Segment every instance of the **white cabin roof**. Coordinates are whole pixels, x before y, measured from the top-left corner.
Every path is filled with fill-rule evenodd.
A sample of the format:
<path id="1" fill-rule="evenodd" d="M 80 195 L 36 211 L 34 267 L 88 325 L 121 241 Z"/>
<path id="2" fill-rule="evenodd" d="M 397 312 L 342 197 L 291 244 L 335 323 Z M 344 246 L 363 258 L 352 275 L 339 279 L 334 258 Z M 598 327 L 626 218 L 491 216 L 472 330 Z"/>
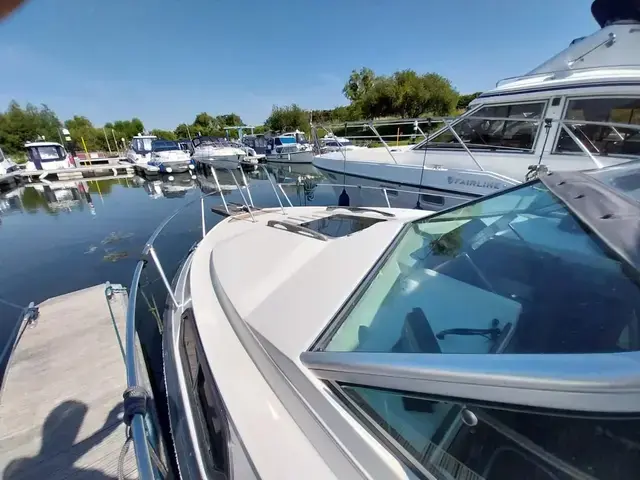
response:
<path id="1" fill-rule="evenodd" d="M 51 146 L 55 146 L 64 148 L 60 143 L 54 142 L 44 141 L 40 141 L 38 142 L 26 142 L 25 144 L 25 148 L 32 147 Z"/>
<path id="2" fill-rule="evenodd" d="M 486 92 L 470 104 L 483 103 L 484 99 L 496 96 L 557 90 L 581 87 L 611 85 L 635 85 L 640 87 L 640 64 L 637 53 L 640 49 L 640 23 L 627 21 L 612 24 L 599 30 L 591 35 L 573 42 L 565 49 L 525 75 L 507 78 L 499 81 L 496 88 Z"/>

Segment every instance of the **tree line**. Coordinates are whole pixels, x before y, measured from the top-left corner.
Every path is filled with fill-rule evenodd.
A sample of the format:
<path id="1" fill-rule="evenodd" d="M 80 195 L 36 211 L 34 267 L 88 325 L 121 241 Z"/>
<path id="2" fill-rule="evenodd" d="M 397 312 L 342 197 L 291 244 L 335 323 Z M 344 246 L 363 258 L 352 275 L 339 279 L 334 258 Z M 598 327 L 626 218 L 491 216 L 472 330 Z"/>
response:
<path id="1" fill-rule="evenodd" d="M 461 113 L 480 92 L 464 95 L 459 94 L 448 79 L 436 73 L 419 74 L 412 70 L 402 70 L 390 75 L 378 75 L 367 67 L 352 71 L 342 91 L 350 104 L 326 110 L 307 110 L 296 104 L 285 106 L 274 105 L 271 113 L 262 126 L 256 127 L 255 134 L 269 130 L 278 132 L 297 129 L 310 132 L 310 123 L 339 123 L 367 119 L 376 119 L 389 117 L 408 118 L 431 116 L 450 116 Z M 51 141 L 63 141 L 62 128 L 67 128 L 79 151 L 85 148 L 90 151 L 119 151 L 135 135 L 145 131 L 145 126 L 139 118 L 109 122 L 102 127 L 95 126 L 86 116 L 77 116 L 62 122 L 47 105 L 36 106 L 29 104 L 23 107 L 13 100 L 4 112 L 0 112 L 0 146 L 6 154 L 14 156 L 24 155 L 24 142 L 36 140 L 43 137 Z M 237 130 L 224 128 L 245 125 L 239 115 L 232 113 L 214 116 L 206 112 L 197 114 L 191 124 L 181 123 L 173 130 L 154 129 L 149 133 L 168 140 L 188 139 L 198 135 L 207 135 L 219 137 L 237 137 Z"/>

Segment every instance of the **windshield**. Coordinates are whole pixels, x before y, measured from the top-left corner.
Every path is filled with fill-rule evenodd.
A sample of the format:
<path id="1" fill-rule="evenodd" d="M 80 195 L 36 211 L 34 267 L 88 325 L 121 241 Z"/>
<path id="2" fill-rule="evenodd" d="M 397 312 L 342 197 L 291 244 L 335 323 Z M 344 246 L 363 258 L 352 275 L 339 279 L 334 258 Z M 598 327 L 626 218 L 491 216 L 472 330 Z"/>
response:
<path id="1" fill-rule="evenodd" d="M 44 162 L 49 161 L 59 161 L 65 159 L 65 155 L 61 147 L 53 145 L 55 146 L 48 146 L 28 147 L 28 152 L 31 159 L 36 159 Z"/>
<path id="2" fill-rule="evenodd" d="M 466 354 L 509 353 L 597 353 L 640 350 L 640 289 L 628 276 L 629 269 L 539 181 L 415 222 L 402 233 L 390 254 L 364 289 L 326 346 L 329 351 Z"/>
<path id="3" fill-rule="evenodd" d="M 540 124 L 540 120 L 547 102 L 533 102 L 527 103 L 488 105 L 481 107 L 469 114 L 466 114 L 453 124 L 451 128 L 467 147 L 482 150 L 508 150 L 531 151 L 534 147 Z M 437 148 L 462 149 L 463 147 L 450 129 L 446 128 L 415 148 L 420 149 Z"/>
<path id="4" fill-rule="evenodd" d="M 154 141 L 152 144 L 152 148 L 154 152 L 171 151 L 180 150 L 180 148 L 176 142 L 172 141 Z"/>
<path id="5" fill-rule="evenodd" d="M 275 145 L 284 145 L 295 144 L 297 140 L 293 137 L 276 137 L 275 140 Z"/>
<path id="6" fill-rule="evenodd" d="M 132 141 L 132 147 L 135 152 L 140 153 L 150 152 L 152 149 L 153 138 L 134 138 Z"/>

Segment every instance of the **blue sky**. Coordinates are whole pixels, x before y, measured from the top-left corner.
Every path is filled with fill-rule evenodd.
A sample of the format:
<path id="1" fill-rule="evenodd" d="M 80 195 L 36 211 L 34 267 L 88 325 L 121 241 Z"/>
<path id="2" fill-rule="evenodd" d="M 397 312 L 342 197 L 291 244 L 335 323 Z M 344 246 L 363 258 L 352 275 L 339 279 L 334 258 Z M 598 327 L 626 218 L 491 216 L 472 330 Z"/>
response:
<path id="1" fill-rule="evenodd" d="M 248 123 L 261 123 L 268 115 L 273 104 L 283 105 L 295 102 L 305 108 L 329 108 L 346 103 L 341 90 L 352 69 L 367 66 L 380 75 L 408 68 L 421 72 L 436 72 L 449 78 L 462 94 L 491 88 L 498 79 L 527 72 L 568 45 L 572 39 L 591 33 L 599 28 L 589 12 L 591 0 L 327 0 L 312 2 L 285 0 L 262 1 L 170 0 L 32 0 L 0 24 L 0 111 L 12 100 L 48 104 L 63 120 L 75 114 L 88 116 L 95 124 L 138 116 L 148 128 L 172 128 L 180 122 L 191 122 L 196 114 L 205 110 L 213 115 L 236 112 Z"/>

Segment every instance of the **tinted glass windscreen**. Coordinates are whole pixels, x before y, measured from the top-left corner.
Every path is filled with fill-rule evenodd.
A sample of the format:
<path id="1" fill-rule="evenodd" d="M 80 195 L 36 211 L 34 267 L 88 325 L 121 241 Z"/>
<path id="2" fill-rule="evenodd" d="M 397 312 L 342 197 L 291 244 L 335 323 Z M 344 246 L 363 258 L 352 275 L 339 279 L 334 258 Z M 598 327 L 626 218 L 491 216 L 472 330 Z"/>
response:
<path id="1" fill-rule="evenodd" d="M 342 237 L 365 229 L 377 223 L 386 220 L 375 218 L 337 214 L 328 217 L 304 223 L 300 225 L 331 237 Z"/>

